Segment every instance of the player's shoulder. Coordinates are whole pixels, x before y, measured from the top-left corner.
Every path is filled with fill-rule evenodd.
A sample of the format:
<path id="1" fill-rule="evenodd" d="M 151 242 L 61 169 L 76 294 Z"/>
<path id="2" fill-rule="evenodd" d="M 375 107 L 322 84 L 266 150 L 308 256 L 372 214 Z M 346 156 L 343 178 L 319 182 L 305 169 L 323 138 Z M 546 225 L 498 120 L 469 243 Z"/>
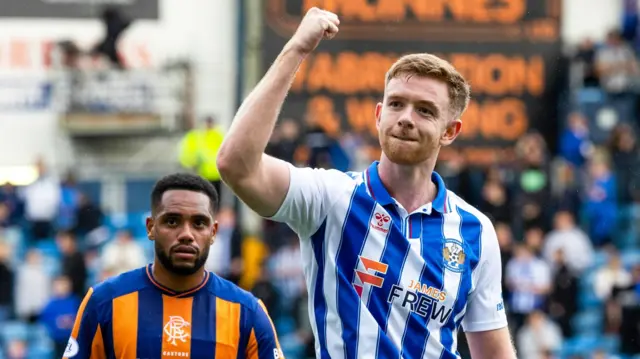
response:
<path id="1" fill-rule="evenodd" d="M 255 311 L 258 305 L 258 299 L 251 293 L 241 288 L 235 284 L 215 274 L 211 273 L 211 279 L 208 287 L 208 291 L 217 298 L 229 302 L 236 303 L 250 311 Z"/>
<path id="2" fill-rule="evenodd" d="M 140 290 L 145 287 L 148 283 L 145 279 L 146 277 L 146 267 L 142 267 L 131 271 L 125 272 L 116 276 L 111 277 L 91 288 L 92 292 L 90 300 L 97 306 L 99 306 L 109 302 L 117 298 Z"/>

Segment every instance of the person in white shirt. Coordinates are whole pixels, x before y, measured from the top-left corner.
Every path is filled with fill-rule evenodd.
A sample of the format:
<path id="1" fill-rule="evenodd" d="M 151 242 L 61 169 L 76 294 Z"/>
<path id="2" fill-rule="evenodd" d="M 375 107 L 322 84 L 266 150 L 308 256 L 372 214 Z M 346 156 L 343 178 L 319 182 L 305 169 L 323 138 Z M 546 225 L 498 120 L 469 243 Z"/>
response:
<path id="1" fill-rule="evenodd" d="M 246 204 L 263 217 L 288 224 L 299 235 L 309 298 L 309 313 L 316 340 L 316 357 L 335 359 L 421 357 L 447 359 L 459 359 L 457 333 L 460 327 L 464 328 L 472 357 L 476 359 L 515 359 L 501 293 L 501 263 L 498 243 L 493 225 L 486 216 L 447 189 L 440 175 L 434 171 L 440 148 L 452 144 L 462 129 L 461 117 L 469 102 L 470 88 L 466 80 L 450 63 L 431 54 L 411 54 L 402 57 L 391 66 L 385 80 L 385 95 L 371 116 L 377 127 L 383 155 L 361 173 L 345 173 L 335 170 L 299 168 L 264 154 L 282 105 L 299 66 L 324 38 L 337 35 L 340 22 L 336 14 L 316 8 L 311 8 L 266 75 L 242 104 L 220 149 L 217 163 L 223 180 Z"/>
<path id="2" fill-rule="evenodd" d="M 102 265 L 102 269 L 105 275 L 109 276 L 113 276 L 139 268 L 143 266 L 148 262 L 145 256 L 144 251 L 140 244 L 135 242 L 130 231 L 126 230 L 120 230 L 112 241 L 106 245 L 101 256 Z"/>
<path id="3" fill-rule="evenodd" d="M 544 241 L 543 254 L 545 260 L 550 264 L 555 264 L 555 255 L 558 250 L 562 250 L 567 266 L 574 274 L 579 275 L 593 263 L 593 247 L 586 233 L 576 226 L 573 216 L 569 211 L 560 211 L 555 214 L 554 223 L 554 229 L 548 233 Z"/>

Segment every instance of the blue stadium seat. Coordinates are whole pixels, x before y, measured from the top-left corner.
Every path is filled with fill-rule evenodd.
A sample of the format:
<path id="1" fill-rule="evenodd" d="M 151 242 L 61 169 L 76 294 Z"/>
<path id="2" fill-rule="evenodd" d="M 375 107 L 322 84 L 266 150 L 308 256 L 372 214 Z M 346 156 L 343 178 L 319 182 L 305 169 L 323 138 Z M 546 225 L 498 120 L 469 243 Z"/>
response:
<path id="1" fill-rule="evenodd" d="M 621 254 L 622 258 L 623 265 L 628 268 L 638 264 L 640 264 L 640 250 L 634 249 L 636 250 L 630 250 L 626 251 Z"/>
<path id="2" fill-rule="evenodd" d="M 116 213 L 109 215 L 105 216 L 105 219 L 104 224 L 113 231 L 120 229 L 125 228 L 128 226 L 128 217 L 126 214 L 122 213 Z"/>
<path id="3" fill-rule="evenodd" d="M 53 350 L 49 347 L 44 347 L 37 345 L 30 345 L 28 351 L 28 358 L 31 359 L 48 359 L 52 358 L 53 354 Z"/>
<path id="4" fill-rule="evenodd" d="M 60 258 L 60 253 L 58 249 L 56 244 L 55 239 L 51 238 L 40 240 L 35 243 L 33 247 L 39 250 L 43 256 L 47 256 L 56 258 Z"/>
<path id="5" fill-rule="evenodd" d="M 6 342 L 16 340 L 27 340 L 29 331 L 28 325 L 24 323 L 17 321 L 11 321 L 3 324 L 0 328 L 0 337 L 2 342 Z"/>
<path id="6" fill-rule="evenodd" d="M 29 336 L 28 340 L 30 341 L 49 343 L 50 340 L 48 331 L 47 330 L 43 325 L 36 324 L 34 325 L 29 326 Z"/>
<path id="7" fill-rule="evenodd" d="M 600 299 L 596 296 L 593 290 L 582 290 L 579 295 L 579 305 L 580 309 L 584 310 L 600 308 L 602 307 L 602 303 Z"/>
<path id="8" fill-rule="evenodd" d="M 599 348 L 603 350 L 608 353 L 616 353 L 619 349 L 620 343 L 620 339 L 618 336 L 612 335 L 602 337 L 599 341 Z"/>
<path id="9" fill-rule="evenodd" d="M 276 319 L 275 323 L 276 329 L 278 333 L 282 333 L 282 335 L 286 335 L 295 331 L 295 323 L 293 319 L 289 316 L 281 316 L 280 318 Z"/>
<path id="10" fill-rule="evenodd" d="M 146 224 L 145 224 L 148 213 L 144 212 L 138 212 L 136 213 L 130 213 L 128 216 L 128 227 L 131 231 L 134 238 L 147 238 Z"/>
<path id="11" fill-rule="evenodd" d="M 572 325 L 576 333 L 584 335 L 592 334 L 596 335 L 601 332 L 601 329 L 603 321 L 603 315 L 602 310 L 596 309 L 590 309 L 576 314 L 572 320 Z"/>
<path id="12" fill-rule="evenodd" d="M 578 354 L 582 354 L 582 355 L 591 353 L 599 348 L 599 341 L 600 337 L 599 333 L 594 335 L 579 335 L 573 338 L 567 340 L 564 345 L 562 350 L 563 354 L 574 355 Z"/>

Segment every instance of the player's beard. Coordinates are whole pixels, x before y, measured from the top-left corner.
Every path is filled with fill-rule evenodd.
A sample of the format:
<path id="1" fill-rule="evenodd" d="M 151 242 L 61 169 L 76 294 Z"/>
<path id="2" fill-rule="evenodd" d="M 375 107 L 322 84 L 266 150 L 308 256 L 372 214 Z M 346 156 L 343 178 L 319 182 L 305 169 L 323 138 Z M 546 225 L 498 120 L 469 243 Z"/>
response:
<path id="1" fill-rule="evenodd" d="M 424 162 L 433 156 L 438 150 L 438 144 L 431 141 L 426 142 L 413 142 L 403 141 L 397 138 L 393 138 L 389 130 L 387 133 L 379 132 L 380 145 L 383 153 L 391 162 L 400 165 L 416 165 Z"/>
<path id="2" fill-rule="evenodd" d="M 155 252 L 158 259 L 164 268 L 170 272 L 176 275 L 181 276 L 188 276 L 194 274 L 204 266 L 208 258 L 210 246 L 205 246 L 198 254 L 192 266 L 178 265 L 174 264 L 173 260 L 172 260 L 170 255 L 163 249 L 157 241 L 155 241 Z"/>

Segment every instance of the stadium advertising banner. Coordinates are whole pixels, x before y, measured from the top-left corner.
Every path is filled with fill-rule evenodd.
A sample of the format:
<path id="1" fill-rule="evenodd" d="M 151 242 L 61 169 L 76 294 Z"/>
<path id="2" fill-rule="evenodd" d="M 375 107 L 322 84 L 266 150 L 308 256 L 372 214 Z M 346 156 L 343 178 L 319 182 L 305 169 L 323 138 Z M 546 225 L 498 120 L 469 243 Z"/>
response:
<path id="1" fill-rule="evenodd" d="M 283 111 L 283 116 L 302 120 L 310 116 L 316 119 L 326 131 L 334 135 L 348 129 L 358 131 L 376 138 L 374 105 L 382 99 L 385 71 L 402 54 L 414 52 L 431 52 L 447 59 L 471 82 L 473 100 L 463 118 L 463 131 L 456 143 L 469 159 L 475 163 L 494 161 L 498 150 L 512 147 L 515 141 L 530 129 L 538 129 L 544 134 L 554 132 L 557 102 L 556 79 L 560 57 L 559 22 L 561 0 L 309 0 L 266 0 L 263 45 L 263 65 L 266 70 L 298 25 L 302 16 L 310 7 L 317 6 L 337 13 L 341 19 L 340 33 L 334 40 L 322 42 L 319 48 L 303 62 Z"/>
<path id="2" fill-rule="evenodd" d="M 103 7 L 112 5 L 120 7 L 127 16 L 136 19 L 158 19 L 159 11 L 158 0 L 0 0 L 0 17 L 39 18 L 93 18 L 99 16 Z"/>

